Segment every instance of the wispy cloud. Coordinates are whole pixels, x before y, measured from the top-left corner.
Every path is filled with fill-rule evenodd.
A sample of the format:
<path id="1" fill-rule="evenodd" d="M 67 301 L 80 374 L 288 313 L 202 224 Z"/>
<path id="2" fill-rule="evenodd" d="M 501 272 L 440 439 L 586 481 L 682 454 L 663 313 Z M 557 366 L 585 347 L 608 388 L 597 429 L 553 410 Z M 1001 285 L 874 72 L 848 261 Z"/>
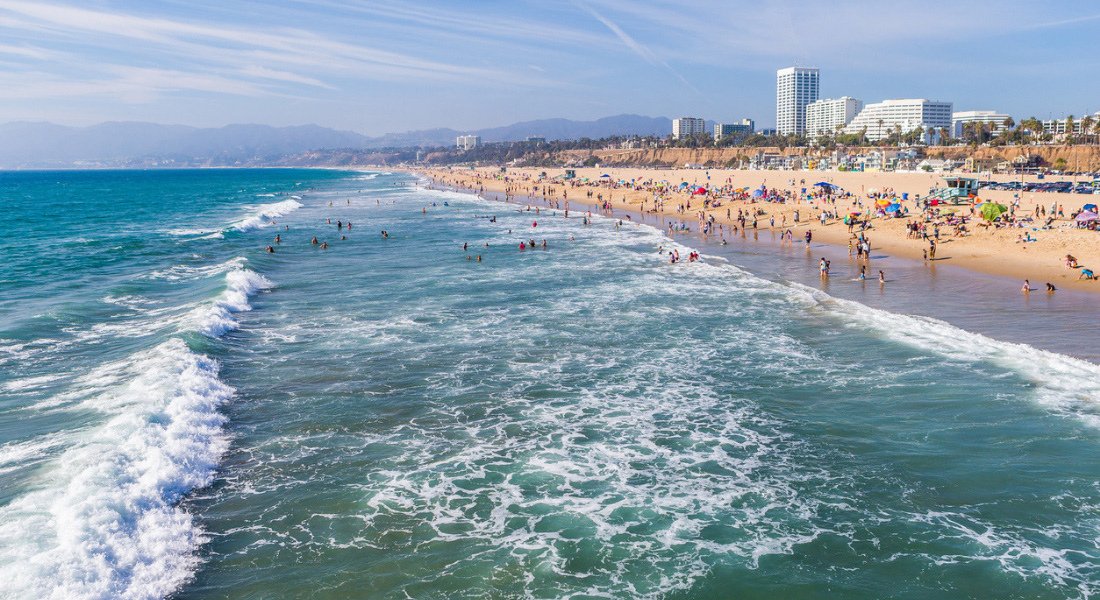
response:
<path id="1" fill-rule="evenodd" d="M 590 6 L 577 1 L 575 4 L 609 29 L 625 45 L 636 54 L 652 65 L 657 66 L 664 66 L 650 49 L 640 43 L 627 33 L 614 22 L 602 15 Z"/>
<path id="2" fill-rule="evenodd" d="M 338 89 L 334 81 L 350 79 L 392 81 L 460 81 L 464 78 L 523 85 L 530 79 L 490 67 L 480 67 L 423 58 L 401 52 L 342 41 L 299 28 L 267 29 L 187 21 L 66 5 L 12 0 L 1 0 L 0 5 L 0 29 L 27 33 L 37 39 L 54 39 L 60 44 L 98 49 L 100 54 L 111 57 L 87 60 L 87 68 L 77 79 L 92 80 L 99 73 L 128 91 L 128 98 L 153 98 L 166 91 L 186 89 L 214 93 L 256 95 L 281 93 L 280 86 L 305 86 L 329 90 Z M 147 94 L 133 93 L 142 82 L 140 78 L 119 79 L 118 73 L 129 68 L 131 73 L 144 72 L 137 68 L 158 55 L 180 65 L 176 69 L 145 70 Z M 32 48 L 3 43 L 0 53 L 41 60 L 50 58 Z M 70 90 L 97 94 L 104 87 L 91 81 L 77 82 L 71 84 Z M 174 81 L 158 77 L 158 73 L 173 73 Z M 46 91 L 54 89 L 52 84 L 37 88 Z M 127 62 L 111 64 L 121 56 Z"/>
<path id="3" fill-rule="evenodd" d="M 624 31 L 618 24 L 602 15 L 589 5 L 576 1 L 575 4 L 594 18 L 616 35 L 619 40 L 632 51 L 651 65 L 663 68 L 679 80 L 687 87 L 697 94 L 702 94 L 693 84 L 665 61 L 661 59 L 648 47 L 640 43 L 633 37 Z"/>

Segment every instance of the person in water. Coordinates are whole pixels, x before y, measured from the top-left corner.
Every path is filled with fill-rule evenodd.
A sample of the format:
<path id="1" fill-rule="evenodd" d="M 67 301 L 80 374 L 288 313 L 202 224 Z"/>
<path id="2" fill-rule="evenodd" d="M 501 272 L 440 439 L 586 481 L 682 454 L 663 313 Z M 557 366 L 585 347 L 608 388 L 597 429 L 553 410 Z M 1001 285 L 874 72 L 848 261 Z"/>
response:
<path id="1" fill-rule="evenodd" d="M 313 236 L 311 240 L 311 244 L 314 245 L 320 244 L 316 236 Z"/>
<path id="2" fill-rule="evenodd" d="M 1029 280 L 1025 279 L 1021 291 L 1024 293 L 1029 293 L 1031 290 L 1030 284 Z"/>
<path id="3" fill-rule="evenodd" d="M 1056 292 L 1056 288 L 1052 283 L 1048 282 L 1046 284 L 1046 290 L 1048 294 Z"/>
<path id="4" fill-rule="evenodd" d="M 882 284 L 886 282 L 884 271 L 880 270 L 879 271 L 879 283 Z"/>

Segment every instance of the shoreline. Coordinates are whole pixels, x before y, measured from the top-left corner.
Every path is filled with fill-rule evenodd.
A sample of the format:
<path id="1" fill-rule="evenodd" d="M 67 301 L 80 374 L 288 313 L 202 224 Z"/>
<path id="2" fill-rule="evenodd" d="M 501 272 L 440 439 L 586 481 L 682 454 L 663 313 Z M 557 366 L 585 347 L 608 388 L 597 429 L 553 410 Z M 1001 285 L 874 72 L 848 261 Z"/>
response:
<path id="1" fill-rule="evenodd" d="M 1077 279 L 1080 270 L 1065 267 L 1064 254 L 1073 254 L 1081 265 L 1096 270 L 1100 263 L 1100 233 L 1066 228 L 1034 231 L 1037 242 L 1020 244 L 1011 240 L 1014 235 L 1033 232 L 1031 228 L 1008 228 L 969 234 L 963 237 L 942 236 L 937 258 L 923 261 L 930 265 L 957 267 L 968 271 L 1006 277 L 1006 292 L 1019 293 L 1019 282 L 1030 279 L 1033 292 L 1045 293 L 1044 284 L 1051 281 L 1056 287 L 1100 294 L 1099 282 Z M 439 169 L 405 170 L 429 178 L 437 185 L 447 185 L 474 191 L 529 197 L 534 200 L 570 201 L 586 207 L 598 204 L 597 193 L 610 202 L 612 209 L 659 217 L 685 223 L 695 232 L 701 205 L 686 194 L 673 194 L 662 210 L 643 210 L 651 201 L 651 192 L 598 185 L 571 186 L 560 180 L 552 180 L 554 169 L 540 170 L 549 176 L 541 181 L 532 176 L 533 169 L 508 170 L 503 180 L 497 168 L 462 171 Z M 722 207 L 705 209 L 705 214 L 730 234 L 729 226 L 736 224 L 736 210 L 763 210 L 757 232 L 778 235 L 789 228 L 799 244 L 807 230 L 812 232 L 814 242 L 823 242 L 843 252 L 853 237 L 839 219 L 823 225 L 816 218 L 821 208 L 802 200 L 787 204 L 723 199 Z M 874 219 L 866 234 L 871 241 L 873 253 L 922 261 L 925 242 L 906 237 L 905 225 L 920 214 L 906 219 Z M 739 184 L 748 179 L 745 172 L 692 170 L 686 172 L 696 178 L 704 173 L 717 175 L 718 181 L 735 181 Z M 626 175 L 667 175 L 671 172 L 639 169 L 602 169 L 603 173 Z M 896 178 L 884 179 L 881 174 L 847 174 L 845 184 L 856 178 L 867 178 L 865 184 L 882 187 L 879 181 L 893 182 Z M 791 175 L 787 172 L 754 172 L 758 181 Z M 1043 194 L 1030 194 L 1021 207 L 1034 203 L 1045 205 Z M 1009 192 L 991 192 L 987 194 L 999 202 Z M 936 176 L 914 174 L 926 184 Z M 803 213 L 799 223 L 792 222 L 795 210 Z M 595 169 L 577 169 L 578 178 L 584 174 Z M 682 204 L 691 207 L 681 212 L 676 209 Z M 1082 204 L 1092 200 L 1086 196 L 1080 199 Z M 774 228 L 769 225 L 773 216 L 777 221 Z M 585 191 L 594 193 L 592 198 L 585 197 Z M 909 182 L 911 190 L 920 182 Z M 1016 279 L 1014 286 L 1007 279 Z M 972 224 L 971 230 L 981 226 Z"/>
<path id="2" fill-rule="evenodd" d="M 843 247 L 815 238 L 809 248 L 800 239 L 793 244 L 781 243 L 778 232 L 760 231 L 757 236 L 736 234 L 724 245 L 718 236 L 704 236 L 694 231 L 671 234 L 673 240 L 698 251 L 706 258 L 726 262 L 762 278 L 784 284 L 797 284 L 820 290 L 836 299 L 851 301 L 895 314 L 913 315 L 939 320 L 956 327 L 1001 341 L 1020 344 L 1100 364 L 1100 357 L 1089 337 L 1080 335 L 1079 323 L 1100 317 L 1100 309 L 1092 292 L 1071 288 L 1052 295 L 1041 290 L 1030 294 L 1021 294 L 1014 281 L 1000 274 L 973 270 L 959 265 L 941 264 L 873 250 L 866 282 L 853 279 L 861 260 L 846 254 Z M 561 213 L 540 197 L 517 195 L 506 199 L 504 193 L 435 184 L 424 189 L 470 194 L 521 212 L 525 206 Z M 667 223 L 678 220 L 671 215 L 638 213 L 635 209 L 618 209 L 612 217 L 601 211 L 600 216 L 665 231 Z M 817 261 L 822 255 L 833 262 L 833 276 L 819 279 Z M 885 287 L 877 281 L 878 269 L 885 269 L 887 280 Z M 591 205 L 572 208 L 579 220 Z M 1000 320 L 988 321 L 986 314 L 1004 315 Z M 422 171 L 405 171 L 422 177 Z"/>

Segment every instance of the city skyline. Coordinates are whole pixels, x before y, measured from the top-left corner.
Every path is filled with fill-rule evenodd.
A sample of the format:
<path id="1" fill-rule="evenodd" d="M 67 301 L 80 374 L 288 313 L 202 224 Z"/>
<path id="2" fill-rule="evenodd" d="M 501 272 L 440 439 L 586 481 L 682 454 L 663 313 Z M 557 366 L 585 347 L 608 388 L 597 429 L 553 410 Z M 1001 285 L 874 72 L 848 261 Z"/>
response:
<path id="1" fill-rule="evenodd" d="M 1100 110 L 1100 83 L 1085 75 L 1100 66 L 1091 39 L 1100 11 L 1088 2 L 1070 2 L 1053 9 L 1022 2 L 949 4 L 900 3 L 870 11 L 856 2 L 820 7 L 810 2 L 777 2 L 758 7 L 744 3 L 635 3 L 613 0 L 542 3 L 494 3 L 464 11 L 443 3 L 352 6 L 321 0 L 281 3 L 165 4 L 152 7 L 130 2 L 102 2 L 93 6 L 0 0 L 1 63 L 0 122 L 24 120 L 83 125 L 122 119 L 214 127 L 244 121 L 282 126 L 310 123 L 371 134 L 441 127 L 471 130 L 525 120 L 558 117 L 583 120 L 624 113 L 664 116 L 702 115 L 723 123 L 751 117 L 761 129 L 774 127 L 775 69 L 795 65 L 821 69 L 820 98 L 852 96 L 869 103 L 891 98 L 949 99 L 958 111 L 993 109 L 1019 117 L 1055 118 Z M 680 15 L 700 15 L 705 27 Z"/>

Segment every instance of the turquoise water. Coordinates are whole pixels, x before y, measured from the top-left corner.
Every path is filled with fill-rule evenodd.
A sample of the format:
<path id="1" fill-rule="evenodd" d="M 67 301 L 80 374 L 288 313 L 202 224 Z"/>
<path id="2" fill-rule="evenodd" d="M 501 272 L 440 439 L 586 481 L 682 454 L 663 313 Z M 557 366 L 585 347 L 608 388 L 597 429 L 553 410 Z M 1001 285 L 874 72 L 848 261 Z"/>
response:
<path id="1" fill-rule="evenodd" d="M 0 174 L 8 230 L 0 248 L 0 596 L 18 598 L 428 597 L 907 598 L 1084 598 L 1100 590 L 1100 404 L 1090 300 L 1069 294 L 1050 299 L 989 300 L 997 315 L 964 301 L 935 306 L 919 291 L 956 286 L 990 294 L 1004 281 L 927 274 L 919 264 L 890 263 L 891 284 L 882 289 L 836 277 L 822 290 L 815 273 L 818 246 L 807 255 L 747 240 L 720 247 L 686 235 L 671 241 L 656 227 L 597 217 L 592 224 L 450 192 L 417 189 L 408 175 L 268 170 Z M 702 263 L 669 265 L 658 248 L 700 248 Z M 549 248 L 518 252 L 517 243 L 546 239 Z M 278 232 L 284 238 L 274 255 L 262 251 Z M 353 221 L 350 232 L 325 220 Z"/>

